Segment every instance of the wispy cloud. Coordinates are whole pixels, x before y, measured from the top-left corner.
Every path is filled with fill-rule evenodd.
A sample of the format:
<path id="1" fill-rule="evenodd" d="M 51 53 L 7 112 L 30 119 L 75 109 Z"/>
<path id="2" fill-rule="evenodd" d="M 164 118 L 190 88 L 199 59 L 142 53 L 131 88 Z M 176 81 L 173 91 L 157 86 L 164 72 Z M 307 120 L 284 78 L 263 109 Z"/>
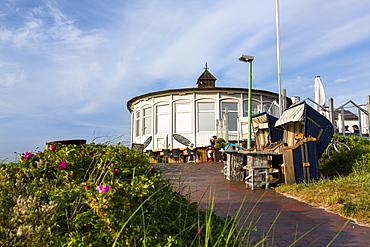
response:
<path id="1" fill-rule="evenodd" d="M 26 77 L 27 76 L 25 72 L 20 70 L 19 66 L 15 63 L 3 62 L 0 61 L 0 86 L 1 86 L 6 90 L 9 88 L 16 86 L 19 82 L 23 81 Z"/>
<path id="2" fill-rule="evenodd" d="M 165 1 L 93 1 L 87 0 L 71 1 L 7 1 L 0 1 L 0 115 L 2 119 L 0 127 L 1 135 L 6 137 L 0 146 L 5 149 L 13 149 L 20 142 L 28 142 L 28 147 L 42 145 L 45 140 L 77 136 L 90 136 L 97 132 L 104 135 L 103 131 L 112 132 L 116 127 L 120 131 L 130 128 L 130 116 L 126 108 L 127 100 L 140 94 L 172 88 L 195 87 L 196 80 L 201 73 L 206 61 L 217 80 L 217 86 L 245 87 L 248 73 L 246 65 L 236 60 L 239 55 L 246 54 L 256 56 L 253 65 L 253 88 L 277 92 L 275 9 L 275 2 L 245 0 L 218 1 Z M 369 88 L 370 65 L 369 54 L 370 33 L 368 29 L 370 3 L 363 1 L 354 3 L 349 0 L 334 1 L 305 0 L 299 1 L 280 1 L 282 83 L 289 96 L 313 97 L 313 82 L 316 75 L 321 75 L 328 98 L 333 96 L 338 104 L 350 97 L 355 100 L 364 100 Z M 32 138 L 24 138 L 19 132 L 36 133 Z M 22 126 L 22 122 L 27 122 L 27 126 Z"/>
<path id="3" fill-rule="evenodd" d="M 56 46 L 59 48 L 74 49 L 74 50 L 88 48 L 104 40 L 98 30 L 81 30 L 75 25 L 75 21 L 68 18 L 54 5 L 49 3 L 28 9 L 16 9 L 15 12 L 18 12 L 18 18 L 21 18 L 19 26 L 15 27 L 3 25 L 0 31 L 1 40 L 9 42 L 17 47 L 25 47 L 42 50 L 46 50 Z"/>
<path id="4" fill-rule="evenodd" d="M 339 78 L 334 81 L 335 82 L 343 82 L 347 81 L 347 79 Z"/>

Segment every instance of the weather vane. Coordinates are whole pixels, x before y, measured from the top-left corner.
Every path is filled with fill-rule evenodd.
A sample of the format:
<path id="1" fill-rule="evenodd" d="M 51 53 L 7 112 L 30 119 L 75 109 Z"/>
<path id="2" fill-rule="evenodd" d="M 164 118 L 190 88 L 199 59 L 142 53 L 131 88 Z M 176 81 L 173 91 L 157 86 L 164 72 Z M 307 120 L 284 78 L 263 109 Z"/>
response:
<path id="1" fill-rule="evenodd" d="M 207 63 L 206 61 L 204 69 L 207 70 L 208 70 Z"/>

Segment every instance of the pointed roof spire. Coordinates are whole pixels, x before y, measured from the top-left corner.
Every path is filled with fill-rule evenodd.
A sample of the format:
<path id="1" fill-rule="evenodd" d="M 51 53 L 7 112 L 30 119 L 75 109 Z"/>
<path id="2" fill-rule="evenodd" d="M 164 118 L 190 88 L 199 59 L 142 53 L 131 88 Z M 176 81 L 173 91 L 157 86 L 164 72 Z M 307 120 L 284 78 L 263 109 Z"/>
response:
<path id="1" fill-rule="evenodd" d="M 205 87 L 215 87 L 215 82 L 217 79 L 207 70 L 209 69 L 208 66 L 207 61 L 204 68 L 206 70 L 201 74 L 197 81 L 198 87 L 198 88 Z"/>

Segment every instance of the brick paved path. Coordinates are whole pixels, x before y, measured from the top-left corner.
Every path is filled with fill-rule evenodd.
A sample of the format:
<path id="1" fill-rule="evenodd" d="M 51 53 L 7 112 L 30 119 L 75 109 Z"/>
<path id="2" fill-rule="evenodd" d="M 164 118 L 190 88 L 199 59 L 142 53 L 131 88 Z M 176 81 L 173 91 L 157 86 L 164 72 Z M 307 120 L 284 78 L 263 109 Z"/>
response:
<path id="1" fill-rule="evenodd" d="M 179 177 L 182 182 L 174 183 L 174 187 L 180 187 L 184 184 L 188 185 L 192 201 L 197 201 L 202 209 L 205 209 L 214 195 L 214 210 L 216 214 L 222 217 L 235 215 L 244 200 L 242 208 L 247 213 L 251 211 L 254 205 L 253 215 L 261 217 L 256 224 L 258 231 L 251 233 L 252 240 L 265 236 L 269 228 L 273 225 L 272 233 L 268 241 L 262 246 L 278 246 L 282 247 L 289 246 L 298 238 L 305 234 L 294 246 L 327 246 L 340 231 L 339 235 L 330 246 L 354 246 L 361 247 L 370 246 L 370 227 L 361 226 L 350 221 L 346 226 L 347 220 L 340 216 L 284 196 L 276 192 L 271 188 L 266 190 L 257 188 L 259 189 L 253 191 L 246 189 L 244 182 L 240 181 L 229 181 L 224 179 L 222 171 L 224 163 L 210 162 L 208 163 L 186 164 L 156 164 L 163 172 L 163 176 L 176 181 Z M 253 217 L 248 217 L 249 220 Z M 272 223 L 276 220 L 275 224 Z"/>

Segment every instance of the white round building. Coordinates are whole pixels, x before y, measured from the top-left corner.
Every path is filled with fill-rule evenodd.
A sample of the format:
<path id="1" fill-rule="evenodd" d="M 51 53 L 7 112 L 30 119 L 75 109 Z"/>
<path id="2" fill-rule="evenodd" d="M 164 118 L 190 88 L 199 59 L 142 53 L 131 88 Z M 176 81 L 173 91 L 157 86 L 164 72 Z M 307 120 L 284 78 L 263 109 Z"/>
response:
<path id="1" fill-rule="evenodd" d="M 146 140 L 151 137 L 152 141 L 146 149 L 179 148 L 185 147 L 173 138 L 173 134 L 179 134 L 187 138 L 197 147 L 201 147 L 209 144 L 209 140 L 211 136 L 215 135 L 223 137 L 229 141 L 240 141 L 246 138 L 242 126 L 245 122 L 248 115 L 248 89 L 244 88 L 215 87 L 216 78 L 205 67 L 205 70 L 198 79 L 196 88 L 187 88 L 167 90 L 149 93 L 132 98 L 127 103 L 127 107 L 131 114 L 131 143 L 142 143 Z M 262 90 L 258 90 L 252 89 L 252 115 L 269 111 L 273 116 L 277 112 L 277 108 L 273 101 L 278 102 L 278 94 Z M 286 98 L 286 104 L 288 107 L 291 103 L 290 99 Z"/>

